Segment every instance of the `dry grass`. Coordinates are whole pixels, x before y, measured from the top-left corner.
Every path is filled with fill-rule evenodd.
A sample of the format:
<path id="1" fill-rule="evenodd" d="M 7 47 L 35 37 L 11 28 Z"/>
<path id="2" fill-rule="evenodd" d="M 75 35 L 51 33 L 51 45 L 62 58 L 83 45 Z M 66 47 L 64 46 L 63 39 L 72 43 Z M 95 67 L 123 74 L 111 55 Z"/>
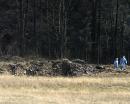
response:
<path id="1" fill-rule="evenodd" d="M 76 78 L 50 77 L 25 77 L 7 76 L 4 75 L 0 76 L 0 104 L 129 104 L 130 102 L 130 77 L 121 77 L 123 78 L 117 77 L 80 77 Z"/>

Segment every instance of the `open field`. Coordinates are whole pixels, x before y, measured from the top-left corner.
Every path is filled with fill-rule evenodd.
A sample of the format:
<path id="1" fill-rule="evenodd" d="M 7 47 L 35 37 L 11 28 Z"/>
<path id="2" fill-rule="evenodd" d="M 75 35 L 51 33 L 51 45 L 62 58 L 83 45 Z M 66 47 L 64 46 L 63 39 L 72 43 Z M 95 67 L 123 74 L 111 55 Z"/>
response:
<path id="1" fill-rule="evenodd" d="M 130 102 L 130 77 L 80 77 L 75 78 L 51 77 L 29 77 L 21 76 L 23 77 L 1 75 L 3 76 L 0 76 L 0 104 L 129 104 Z"/>

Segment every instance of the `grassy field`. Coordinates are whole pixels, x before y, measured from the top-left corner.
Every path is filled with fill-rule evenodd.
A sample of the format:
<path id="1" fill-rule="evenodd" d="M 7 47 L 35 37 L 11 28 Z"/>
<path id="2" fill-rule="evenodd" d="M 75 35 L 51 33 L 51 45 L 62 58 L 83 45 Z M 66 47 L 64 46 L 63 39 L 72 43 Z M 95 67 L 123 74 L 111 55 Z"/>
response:
<path id="1" fill-rule="evenodd" d="M 130 77 L 81 77 L 74 78 L 52 77 L 28 77 L 22 76 L 24 77 L 10 76 L 9 76 L 4 75 L 0 76 L 0 104 L 130 104 Z"/>

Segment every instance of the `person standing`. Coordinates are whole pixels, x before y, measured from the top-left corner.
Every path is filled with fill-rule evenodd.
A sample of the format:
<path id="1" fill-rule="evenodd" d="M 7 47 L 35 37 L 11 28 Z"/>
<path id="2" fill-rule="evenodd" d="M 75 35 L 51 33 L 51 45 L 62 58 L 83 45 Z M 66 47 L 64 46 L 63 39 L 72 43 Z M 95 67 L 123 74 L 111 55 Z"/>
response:
<path id="1" fill-rule="evenodd" d="M 120 60 L 121 71 L 122 70 L 126 70 L 127 60 L 125 56 L 123 56 Z"/>
<path id="2" fill-rule="evenodd" d="M 118 58 L 117 57 L 114 61 L 114 69 L 117 70 L 118 70 L 119 66 L 118 62 Z"/>

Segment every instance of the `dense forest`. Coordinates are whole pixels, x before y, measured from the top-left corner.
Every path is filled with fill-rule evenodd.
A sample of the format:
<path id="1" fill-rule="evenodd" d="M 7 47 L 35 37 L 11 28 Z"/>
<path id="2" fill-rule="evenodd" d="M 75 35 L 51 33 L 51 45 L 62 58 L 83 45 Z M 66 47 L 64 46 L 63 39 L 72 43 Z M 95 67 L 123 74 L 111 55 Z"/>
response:
<path id="1" fill-rule="evenodd" d="M 86 60 L 90 63 L 107 64 L 112 63 L 115 57 L 120 57 L 124 54 L 130 60 L 130 0 L 0 0 L 0 56 L 20 56 L 24 57 L 29 56 L 37 56 L 54 59 L 55 58 L 77 58 Z"/>

